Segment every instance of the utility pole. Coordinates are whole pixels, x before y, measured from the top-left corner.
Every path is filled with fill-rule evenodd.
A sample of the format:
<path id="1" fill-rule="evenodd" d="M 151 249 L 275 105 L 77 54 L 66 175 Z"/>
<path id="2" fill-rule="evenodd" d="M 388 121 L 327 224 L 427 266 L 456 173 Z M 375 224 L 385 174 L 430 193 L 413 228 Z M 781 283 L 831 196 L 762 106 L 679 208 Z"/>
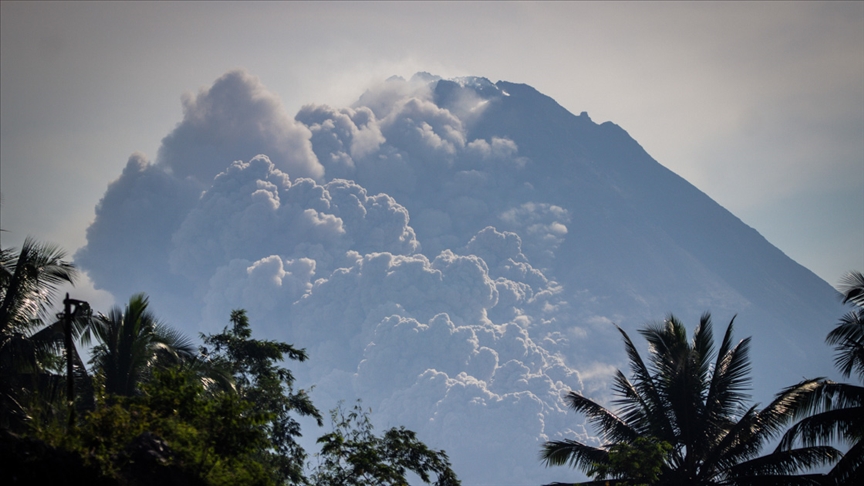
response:
<path id="1" fill-rule="evenodd" d="M 72 299 L 70 299 L 68 292 L 64 300 L 64 312 L 63 316 L 65 339 L 65 349 L 67 365 L 67 402 L 69 409 L 69 417 L 68 424 L 71 429 L 75 422 L 74 389 L 73 358 L 74 347 L 73 346 L 72 325 L 73 321 L 78 315 L 79 311 L 85 312 L 89 312 L 90 308 L 88 302 Z M 74 305 L 74 310 L 71 309 Z"/>

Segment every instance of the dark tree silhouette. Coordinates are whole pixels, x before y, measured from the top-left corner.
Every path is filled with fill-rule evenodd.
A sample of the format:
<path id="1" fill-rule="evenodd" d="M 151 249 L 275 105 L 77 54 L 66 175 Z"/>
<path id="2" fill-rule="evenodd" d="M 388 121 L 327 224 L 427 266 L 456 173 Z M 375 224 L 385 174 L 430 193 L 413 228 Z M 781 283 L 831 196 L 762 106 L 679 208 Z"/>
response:
<path id="1" fill-rule="evenodd" d="M 273 451 L 265 453 L 261 459 L 279 469 L 283 481 L 302 482 L 306 453 L 295 440 L 300 434 L 300 425 L 293 415 L 309 416 L 314 418 L 320 427 L 323 423 L 321 414 L 313 404 L 305 390 L 293 390 L 294 378 L 290 370 L 278 365 L 286 358 L 302 362 L 308 359 L 305 350 L 295 348 L 290 344 L 274 341 L 253 339 L 248 317 L 245 310 L 233 310 L 230 316 L 231 327 L 226 327 L 220 334 L 202 335 L 204 345 L 200 350 L 204 360 L 213 367 L 226 370 L 233 378 L 237 394 L 244 400 L 253 403 L 258 410 L 270 414 L 270 418 L 262 424 Z"/>
<path id="2" fill-rule="evenodd" d="M 846 484 L 864 484 L 864 387 L 847 383 L 837 383 L 826 380 L 811 392 L 795 416 L 803 419 L 788 430 L 781 441 L 780 448 L 784 450 L 789 449 L 799 442 L 806 445 L 829 444 L 837 440 L 844 442 L 848 448 L 844 456 L 827 475 L 825 484 L 841 485 Z M 854 373 L 864 385 L 864 275 L 860 272 L 850 272 L 842 281 L 840 287 L 844 297 L 843 302 L 853 304 L 856 308 L 843 316 L 835 328 L 827 335 L 826 342 L 836 347 L 835 364 L 846 379 Z"/>
<path id="3" fill-rule="evenodd" d="M 17 253 L 10 248 L 0 250 L 0 378 L 0 426 L 18 428 L 28 417 L 27 405 L 35 399 L 34 395 L 40 394 L 49 401 L 62 396 L 59 380 L 50 371 L 59 365 L 63 341 L 61 323 L 46 325 L 50 320 L 49 314 L 58 286 L 67 283 L 73 283 L 77 274 L 75 268 L 63 259 L 65 255 L 61 249 L 49 244 L 41 244 L 27 237 Z M 78 358 L 78 370 L 84 370 Z"/>
<path id="4" fill-rule="evenodd" d="M 195 356 L 195 350 L 190 340 L 177 331 L 159 322 L 148 309 L 148 298 L 143 294 L 137 294 L 131 297 L 125 308 L 115 307 L 106 315 L 100 315 L 84 330 L 81 341 L 88 345 L 92 337 L 100 343 L 93 348 L 91 362 L 95 371 L 104 380 L 104 393 L 121 396 L 131 396 L 138 392 L 139 387 L 151 374 L 153 370 L 176 365 Z"/>
<path id="5" fill-rule="evenodd" d="M 808 380 L 781 391 L 767 407 L 747 406 L 750 366 L 748 356 L 750 338 L 735 343 L 732 338 L 733 324 L 729 323 L 719 348 L 715 353 L 710 315 L 705 313 L 689 341 L 683 324 L 671 316 L 663 322 L 650 325 L 638 332 L 649 342 L 649 365 L 645 363 L 627 333 L 620 329 L 630 362 L 633 382 L 618 370 L 614 384 L 618 408 L 614 412 L 573 391 L 565 398 L 571 409 L 587 416 L 589 422 L 598 429 L 606 443 L 597 447 L 573 440 L 550 441 L 543 446 L 540 459 L 548 466 L 568 464 L 590 474 L 610 479 L 610 484 L 623 484 L 641 479 L 632 477 L 632 473 L 616 467 L 610 452 L 619 444 L 636 444 L 640 436 L 671 445 L 655 484 L 684 485 L 815 484 L 813 477 L 798 474 L 801 470 L 829 463 L 840 455 L 833 447 L 821 445 L 779 451 L 759 457 L 760 450 L 767 441 L 779 435 L 790 420 L 799 401 L 819 385 L 818 380 Z"/>
<path id="6" fill-rule="evenodd" d="M 446 452 L 432 450 L 416 438 L 416 433 L 403 427 L 389 429 L 380 437 L 375 435 L 367 413 L 358 402 L 348 413 L 340 406 L 331 411 L 333 431 L 319 438 L 318 443 L 322 444 L 318 467 L 312 472 L 312 482 L 318 486 L 398 486 L 407 485 L 406 472 L 415 472 L 424 483 L 431 483 L 431 473 L 436 475 L 435 486 L 457 486 L 461 484 L 452 469 Z"/>

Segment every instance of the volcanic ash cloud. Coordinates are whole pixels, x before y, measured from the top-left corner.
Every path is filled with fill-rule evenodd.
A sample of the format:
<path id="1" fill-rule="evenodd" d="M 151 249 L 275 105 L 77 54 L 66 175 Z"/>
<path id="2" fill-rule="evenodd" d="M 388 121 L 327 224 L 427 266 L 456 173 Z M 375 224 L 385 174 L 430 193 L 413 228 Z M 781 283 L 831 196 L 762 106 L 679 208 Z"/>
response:
<path id="1" fill-rule="evenodd" d="M 121 300 L 139 290 L 150 294 L 154 312 L 189 333 L 220 331 L 233 308 L 246 308 L 258 334 L 308 349 L 310 361 L 292 366 L 301 386 L 315 385 L 312 397 L 323 410 L 360 396 L 380 427 L 406 425 L 432 446 L 446 449 L 465 484 L 534 484 L 562 479 L 562 471 L 543 469 L 536 457 L 543 440 L 574 437 L 589 440 L 580 418 L 565 409 L 561 394 L 575 389 L 603 402 L 613 365 L 624 358 L 612 321 L 630 330 L 673 309 L 688 321 L 710 308 L 716 314 L 738 312 L 744 335 L 754 335 L 754 369 L 766 369 L 766 383 L 791 383 L 814 370 L 817 360 L 830 369 L 830 355 L 800 344 L 824 338 L 812 322 L 832 322 L 835 291 L 790 260 L 714 201 L 658 164 L 619 126 L 574 116 L 531 87 L 477 78 L 445 80 L 423 73 L 408 80 L 392 78 L 366 91 L 352 107 L 307 104 L 291 119 L 276 96 L 248 73 L 233 70 L 184 100 L 184 118 L 164 139 L 154 163 L 136 153 L 105 193 L 76 260 L 97 284 Z M 311 448 L 317 432 L 305 430 Z"/>

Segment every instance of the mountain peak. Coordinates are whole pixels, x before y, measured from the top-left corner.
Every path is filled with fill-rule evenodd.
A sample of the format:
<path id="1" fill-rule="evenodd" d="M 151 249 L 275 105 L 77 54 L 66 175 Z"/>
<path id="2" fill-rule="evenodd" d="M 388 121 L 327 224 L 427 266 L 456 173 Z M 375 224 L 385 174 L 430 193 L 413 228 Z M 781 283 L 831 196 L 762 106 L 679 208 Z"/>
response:
<path id="1" fill-rule="evenodd" d="M 165 138 L 156 165 L 137 157 L 108 189 L 87 233 L 88 244 L 75 258 L 98 286 L 121 296 L 146 291 L 157 313 L 191 333 L 222 329 L 231 309 L 244 308 L 263 334 L 307 349 L 310 359 L 295 371 L 299 386 L 316 386 L 311 396 L 322 409 L 359 395 L 374 410 L 377 423 L 407 425 L 427 443 L 447 450 L 465 484 L 534 483 L 559 479 L 535 459 L 541 441 L 566 437 L 582 420 L 569 412 L 561 396 L 572 389 L 606 401 L 613 371 L 627 360 L 613 322 L 629 332 L 673 312 L 685 322 L 696 322 L 705 310 L 721 321 L 736 315 L 737 335 L 752 336 L 755 397 L 764 402 L 802 376 L 832 375 L 830 349 L 819 344 L 842 310 L 832 287 L 787 257 L 709 197 L 656 161 L 622 128 L 610 122 L 595 124 L 585 112 L 575 115 L 531 86 L 477 77 L 446 79 L 420 72 L 407 81 L 397 76 L 367 90 L 352 107 L 306 106 L 292 119 L 254 76 L 234 76 L 229 90 L 203 90 L 187 102 L 183 120 Z M 196 174 L 195 185 L 177 174 Z"/>

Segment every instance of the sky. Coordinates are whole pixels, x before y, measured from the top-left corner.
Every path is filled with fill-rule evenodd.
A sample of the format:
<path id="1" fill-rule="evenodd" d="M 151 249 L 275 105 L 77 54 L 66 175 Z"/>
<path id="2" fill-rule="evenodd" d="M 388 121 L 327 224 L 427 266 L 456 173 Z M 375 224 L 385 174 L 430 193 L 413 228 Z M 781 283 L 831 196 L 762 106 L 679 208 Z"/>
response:
<path id="1" fill-rule="evenodd" d="M 538 446 L 550 437 L 595 440 L 560 400 L 564 390 L 578 390 L 609 404 L 610 376 L 625 360 L 614 323 L 629 331 L 671 309 L 688 324 L 709 308 L 719 324 L 737 314 L 736 336 L 753 336 L 754 400 L 770 398 L 776 385 L 830 368 L 829 349 L 813 345 L 843 310 L 831 287 L 785 258 L 755 233 L 645 156 L 608 119 L 629 132 L 652 156 L 719 202 L 785 252 L 832 284 L 849 269 L 864 267 L 864 10 L 861 3 L 421 3 L 203 3 L 1 3 L 0 229 L 3 247 L 17 245 L 28 235 L 58 244 L 120 301 L 138 290 L 148 292 L 154 313 L 185 333 L 219 331 L 230 309 L 246 308 L 260 336 L 302 345 L 314 359 L 296 370 L 299 386 L 314 384 L 313 399 L 323 410 L 356 395 L 375 411 L 376 425 L 406 425 L 431 445 L 447 449 L 466 484 L 518 484 L 565 479 L 536 462 Z M 531 85 L 579 116 L 565 117 L 524 86 L 466 77 L 432 86 L 422 70 L 447 78 L 473 75 Z M 83 280 L 73 295 L 104 311 L 114 298 Z M 508 113 L 526 113 L 525 122 L 508 127 Z"/>
<path id="2" fill-rule="evenodd" d="M 427 71 L 446 78 L 470 75 L 529 84 L 574 113 L 587 112 L 595 122 L 612 121 L 628 131 L 655 159 L 686 179 L 758 231 L 789 256 L 833 285 L 847 270 L 864 269 L 864 2 L 664 3 L 590 2 L 369 2 L 184 2 L 1 2 L 0 7 L 0 226 L 3 247 L 19 245 L 27 235 L 58 244 L 72 254 L 85 243 L 85 232 L 99 200 L 135 151 L 154 158 L 163 137 L 183 119 L 181 96 L 196 93 L 231 69 L 244 68 L 280 98 L 289 115 L 308 103 L 348 106 L 368 88 L 388 77 Z M 83 283 L 78 285 L 95 302 L 111 300 Z"/>

